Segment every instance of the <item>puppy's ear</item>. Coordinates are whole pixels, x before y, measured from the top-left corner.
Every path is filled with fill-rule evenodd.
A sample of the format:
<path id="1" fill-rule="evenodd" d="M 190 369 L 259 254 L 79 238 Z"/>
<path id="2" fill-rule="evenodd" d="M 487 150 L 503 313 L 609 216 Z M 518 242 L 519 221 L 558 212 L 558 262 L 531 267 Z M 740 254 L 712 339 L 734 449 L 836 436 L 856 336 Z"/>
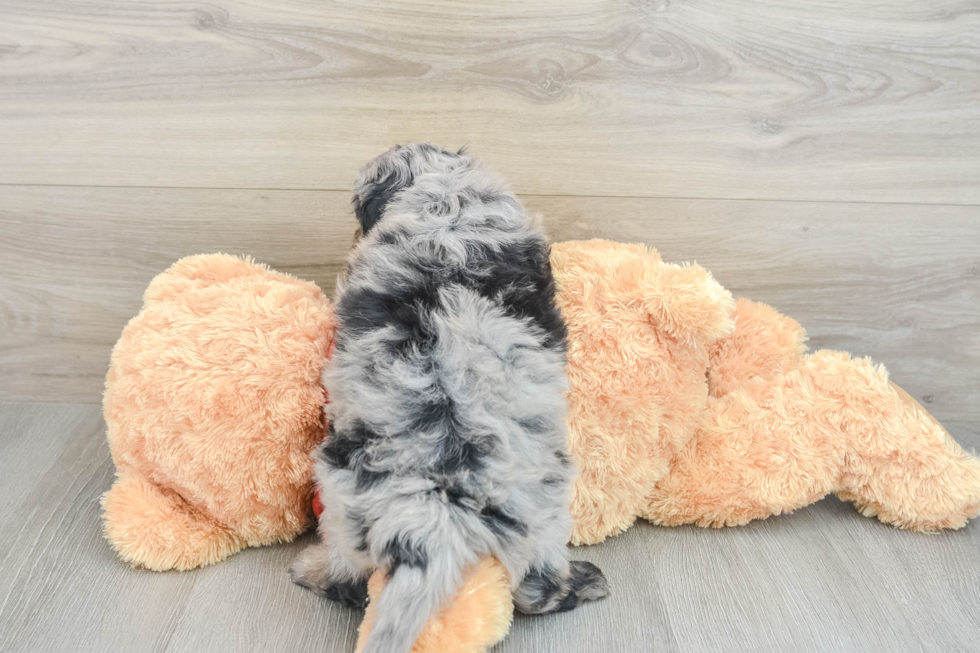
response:
<path id="1" fill-rule="evenodd" d="M 389 173 L 383 177 L 366 184 L 354 196 L 354 205 L 355 215 L 360 225 L 361 234 L 367 234 L 381 219 L 388 203 L 397 192 L 410 184 L 410 180 L 402 179 L 400 175 L 393 173 Z"/>

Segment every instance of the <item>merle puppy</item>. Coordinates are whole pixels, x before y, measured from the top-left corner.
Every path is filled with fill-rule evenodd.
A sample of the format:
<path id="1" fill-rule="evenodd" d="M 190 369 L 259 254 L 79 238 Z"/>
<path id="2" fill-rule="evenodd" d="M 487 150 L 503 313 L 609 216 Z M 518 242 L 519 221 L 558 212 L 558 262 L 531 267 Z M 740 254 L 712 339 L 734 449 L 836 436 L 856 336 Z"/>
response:
<path id="1" fill-rule="evenodd" d="M 355 185 L 354 206 L 363 236 L 350 256 L 346 277 L 339 283 L 336 307 L 339 323 L 334 356 L 323 377 L 330 396 L 329 437 L 319 451 L 315 477 L 325 499 L 319 523 L 321 543 L 304 550 L 290 570 L 294 581 L 341 603 L 362 608 L 366 601 L 366 578 L 376 568 L 386 569 L 389 579 L 378 603 L 378 617 L 364 653 L 409 652 L 428 617 L 456 594 L 463 569 L 492 554 L 510 571 L 516 608 L 525 613 L 561 612 L 609 594 L 605 578 L 592 563 L 568 561 L 566 543 L 572 526 L 567 504 L 574 471 L 566 451 L 565 398 L 565 329 L 555 302 L 548 243 L 503 183 L 471 157 L 422 143 L 393 147 L 363 168 Z"/>

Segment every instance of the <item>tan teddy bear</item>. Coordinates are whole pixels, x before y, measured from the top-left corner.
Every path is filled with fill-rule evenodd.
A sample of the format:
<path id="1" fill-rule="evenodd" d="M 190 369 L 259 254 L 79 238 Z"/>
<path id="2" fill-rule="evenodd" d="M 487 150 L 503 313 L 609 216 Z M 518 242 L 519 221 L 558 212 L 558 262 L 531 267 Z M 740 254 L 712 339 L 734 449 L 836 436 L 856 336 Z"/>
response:
<path id="1" fill-rule="evenodd" d="M 889 380 L 884 369 L 841 352 L 822 351 L 806 356 L 801 325 L 766 306 L 732 298 L 702 267 L 669 265 L 645 246 L 591 241 L 554 244 L 551 256 L 560 307 L 568 325 L 569 448 L 580 470 L 572 494 L 573 544 L 596 543 L 627 528 L 639 515 L 657 524 L 735 525 L 800 508 L 832 492 L 888 524 L 918 530 L 960 527 L 980 510 L 980 462 L 962 450 L 931 416 Z M 320 372 L 334 328 L 331 306 L 314 285 L 234 257 L 216 255 L 185 258 L 152 281 L 142 312 L 130 322 L 115 349 L 106 383 L 105 416 L 118 480 L 104 499 L 106 535 L 124 560 L 153 569 L 187 569 L 216 562 L 243 547 L 291 539 L 309 525 L 312 465 L 309 454 L 322 437 Z M 457 653 L 483 651 L 506 634 L 512 612 L 510 582 L 499 563 L 489 558 L 470 571 L 457 599 L 430 621 L 415 647 L 416 653 Z M 385 583 L 380 573 L 369 584 L 373 602 Z M 366 634 L 374 619 L 370 604 L 361 629 Z"/>

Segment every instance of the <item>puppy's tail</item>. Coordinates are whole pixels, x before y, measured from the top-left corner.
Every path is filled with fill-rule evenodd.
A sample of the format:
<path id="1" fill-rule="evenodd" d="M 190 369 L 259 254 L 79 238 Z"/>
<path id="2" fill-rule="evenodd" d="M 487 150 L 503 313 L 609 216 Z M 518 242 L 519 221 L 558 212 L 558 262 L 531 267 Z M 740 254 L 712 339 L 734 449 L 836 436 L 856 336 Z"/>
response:
<path id="1" fill-rule="evenodd" d="M 455 590 L 450 578 L 440 578 L 433 570 L 401 565 L 394 571 L 379 598 L 377 608 L 377 620 L 372 628 L 362 653 L 409 653 L 429 618 Z M 447 586 L 451 587 L 447 593 Z"/>
<path id="2" fill-rule="evenodd" d="M 409 653 L 429 618 L 456 594 L 462 582 L 462 571 L 465 566 L 476 563 L 479 557 L 463 545 L 458 533 L 431 533 L 421 542 L 413 542 L 402 537 L 392 540 L 386 548 L 390 577 L 377 602 L 376 620 L 368 637 L 362 653 Z"/>

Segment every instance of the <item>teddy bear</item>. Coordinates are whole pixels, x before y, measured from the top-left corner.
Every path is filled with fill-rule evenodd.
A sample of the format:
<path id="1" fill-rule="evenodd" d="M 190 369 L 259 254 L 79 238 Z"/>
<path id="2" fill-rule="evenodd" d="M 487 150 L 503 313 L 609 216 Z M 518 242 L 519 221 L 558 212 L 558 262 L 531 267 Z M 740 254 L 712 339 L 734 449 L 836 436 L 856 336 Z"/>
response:
<path id="1" fill-rule="evenodd" d="M 639 517 L 660 525 L 732 526 L 798 509 L 832 492 L 888 524 L 914 530 L 957 529 L 980 510 L 980 462 L 959 447 L 935 419 L 890 381 L 884 368 L 840 352 L 822 351 L 807 355 L 803 327 L 768 306 L 734 298 L 700 266 L 667 264 L 649 247 L 595 240 L 554 244 L 551 257 L 560 308 L 568 327 L 569 449 L 579 471 L 571 496 L 572 544 L 594 544 L 623 531 Z M 107 537 L 125 561 L 152 569 L 187 569 L 215 562 L 244 547 L 290 540 L 312 521 L 311 453 L 322 437 L 320 375 L 335 325 L 330 305 L 315 286 L 235 257 L 216 255 L 183 259 L 152 282 L 142 312 L 128 325 L 115 349 L 106 385 L 105 416 L 118 479 L 103 501 Z M 416 643 L 415 653 L 483 651 L 506 634 L 512 613 L 510 580 L 499 563 L 489 558 L 470 570 L 456 599 L 433 617 Z M 374 602 L 386 579 L 377 573 L 368 586 Z M 374 618 L 370 602 L 362 626 L 362 644 Z"/>
<path id="2" fill-rule="evenodd" d="M 934 418 L 889 379 L 885 368 L 842 352 L 822 351 L 807 355 L 803 327 L 769 306 L 733 297 L 700 266 L 665 264 L 653 248 L 595 240 L 553 244 L 552 259 L 560 308 L 568 326 L 569 448 L 579 472 L 572 494 L 573 544 L 595 544 L 624 530 L 639 516 L 659 525 L 734 526 L 801 508 L 831 493 L 853 503 L 864 514 L 900 528 L 924 531 L 961 527 L 980 512 L 980 461 L 962 449 Z M 470 653 L 486 650 L 506 634 L 512 612 L 509 585 L 501 564 L 488 559 L 469 572 L 456 600 L 429 621 L 412 653 Z M 370 631 L 375 613 L 370 602 L 361 629 L 358 650 Z M 384 587 L 384 576 L 376 573 L 368 588 L 374 602 Z"/>

